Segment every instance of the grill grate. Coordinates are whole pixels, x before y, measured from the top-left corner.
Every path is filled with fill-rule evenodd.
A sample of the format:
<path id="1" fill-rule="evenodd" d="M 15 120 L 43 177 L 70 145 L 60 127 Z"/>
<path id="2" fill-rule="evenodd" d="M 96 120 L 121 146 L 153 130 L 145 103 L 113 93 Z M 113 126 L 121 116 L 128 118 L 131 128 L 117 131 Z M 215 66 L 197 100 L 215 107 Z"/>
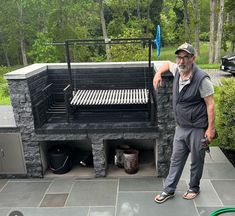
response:
<path id="1" fill-rule="evenodd" d="M 149 90 L 147 89 L 117 89 L 113 90 L 78 90 L 73 98 L 71 102 L 71 105 L 110 105 L 129 104 L 147 104 L 148 102 L 149 94 Z"/>

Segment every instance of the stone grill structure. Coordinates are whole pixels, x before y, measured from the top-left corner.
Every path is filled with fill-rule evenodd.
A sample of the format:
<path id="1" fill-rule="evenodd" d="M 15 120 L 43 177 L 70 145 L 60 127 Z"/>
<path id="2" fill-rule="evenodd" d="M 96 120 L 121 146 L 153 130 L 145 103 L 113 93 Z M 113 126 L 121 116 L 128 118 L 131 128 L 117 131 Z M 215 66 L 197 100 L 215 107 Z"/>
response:
<path id="1" fill-rule="evenodd" d="M 106 176 L 107 170 L 107 147 L 104 140 L 149 140 L 155 140 L 156 150 L 157 153 L 156 164 L 157 175 L 163 177 L 167 175 L 169 167 L 175 125 L 173 116 L 172 105 L 172 84 L 173 78 L 170 73 L 163 76 L 163 86 L 158 89 L 155 96 L 157 102 L 156 109 L 157 111 L 155 125 L 151 125 L 149 121 L 141 119 L 134 121 L 128 119 L 120 121 L 102 121 L 97 120 L 86 122 L 87 116 L 75 118 L 69 123 L 65 121 L 64 114 L 60 114 L 61 119 L 53 121 L 53 117 L 46 117 L 46 113 L 43 107 L 39 109 L 43 111 L 40 115 L 40 121 L 42 120 L 44 124 L 39 124 L 36 114 L 35 105 L 42 100 L 42 89 L 47 85 L 50 80 L 50 71 L 58 72 L 58 77 L 63 73 L 59 73 L 62 69 L 64 75 L 67 65 L 62 63 L 60 64 L 34 64 L 18 70 L 9 73 L 4 76 L 8 82 L 16 124 L 21 134 L 27 173 L 24 177 L 43 177 L 47 166 L 43 158 L 41 147 L 42 143 L 85 140 L 90 143 L 93 156 L 94 170 L 96 177 L 102 177 Z M 144 67 L 148 62 L 131 62 L 127 63 L 82 63 L 72 64 L 72 69 L 86 68 L 105 68 L 109 67 L 122 68 Z M 152 62 L 153 74 L 163 62 Z M 135 116 L 140 116 L 139 113 Z"/>

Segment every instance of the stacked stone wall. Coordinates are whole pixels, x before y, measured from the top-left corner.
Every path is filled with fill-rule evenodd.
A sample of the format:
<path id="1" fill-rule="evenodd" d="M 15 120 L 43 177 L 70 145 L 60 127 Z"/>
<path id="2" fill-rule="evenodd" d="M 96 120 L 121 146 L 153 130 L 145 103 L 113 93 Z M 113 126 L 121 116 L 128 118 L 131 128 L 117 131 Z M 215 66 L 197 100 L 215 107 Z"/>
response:
<path id="1" fill-rule="evenodd" d="M 45 87 L 47 81 L 45 77 L 45 72 L 40 73 L 34 76 L 29 79 L 24 79 L 8 80 L 8 84 L 10 91 L 11 103 L 13 108 L 16 124 L 21 134 L 24 156 L 26 165 L 27 175 L 29 177 L 43 177 L 42 170 L 42 166 L 39 146 L 39 142 L 35 141 L 35 119 L 33 113 L 33 100 L 34 102 L 38 101 L 41 96 L 41 91 L 43 87 Z"/>

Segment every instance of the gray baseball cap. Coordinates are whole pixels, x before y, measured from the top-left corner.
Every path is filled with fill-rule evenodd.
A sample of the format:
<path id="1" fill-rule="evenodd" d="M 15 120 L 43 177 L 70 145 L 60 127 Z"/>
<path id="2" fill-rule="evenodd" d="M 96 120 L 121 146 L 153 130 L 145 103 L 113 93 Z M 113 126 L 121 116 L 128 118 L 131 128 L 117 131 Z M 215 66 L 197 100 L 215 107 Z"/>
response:
<path id="1" fill-rule="evenodd" d="M 192 45 L 185 42 L 185 43 L 179 46 L 175 52 L 176 55 L 180 50 L 181 52 L 181 50 L 186 52 L 192 55 L 195 55 L 195 50 Z"/>

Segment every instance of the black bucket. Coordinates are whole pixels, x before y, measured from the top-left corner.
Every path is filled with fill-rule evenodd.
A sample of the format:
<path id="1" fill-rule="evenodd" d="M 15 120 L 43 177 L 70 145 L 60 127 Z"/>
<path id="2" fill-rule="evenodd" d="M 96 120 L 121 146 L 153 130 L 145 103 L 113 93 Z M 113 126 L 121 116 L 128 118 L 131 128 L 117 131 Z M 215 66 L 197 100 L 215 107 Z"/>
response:
<path id="1" fill-rule="evenodd" d="M 138 158 L 139 152 L 138 150 L 130 149 L 131 150 L 127 150 L 123 152 L 124 160 L 124 168 L 126 173 L 130 174 L 134 174 L 138 172 L 139 168 L 139 160 Z"/>
<path id="2" fill-rule="evenodd" d="M 64 174 L 70 171 L 72 167 L 71 154 L 70 149 L 66 147 L 60 146 L 53 146 L 49 151 L 49 155 L 50 171 L 51 169 L 54 174 Z"/>

